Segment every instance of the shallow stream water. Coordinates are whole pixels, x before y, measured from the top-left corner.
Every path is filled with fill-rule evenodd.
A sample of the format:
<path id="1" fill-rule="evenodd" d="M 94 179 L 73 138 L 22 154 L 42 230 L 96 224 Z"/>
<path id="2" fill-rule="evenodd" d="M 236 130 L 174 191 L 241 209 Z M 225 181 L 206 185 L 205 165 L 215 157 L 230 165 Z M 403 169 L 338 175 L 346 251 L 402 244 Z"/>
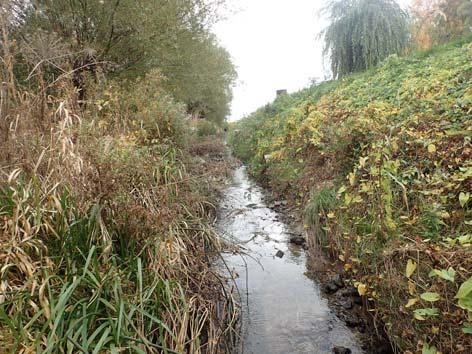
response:
<path id="1" fill-rule="evenodd" d="M 330 309 L 327 302 L 322 296 L 318 284 L 306 276 L 306 257 L 303 249 L 288 242 L 290 229 L 280 219 L 278 213 L 272 210 L 264 203 L 262 190 L 248 178 L 244 166 L 234 171 L 233 183 L 227 189 L 221 205 L 219 228 L 222 233 L 245 248 L 246 256 L 228 254 L 224 255 L 225 262 L 233 275 L 241 296 L 242 314 L 242 339 L 237 354 L 323 354 L 331 353 L 334 346 L 348 347 L 355 354 L 363 353 L 355 336 L 335 315 Z M 276 256 L 277 250 L 284 253 L 282 259 Z"/>

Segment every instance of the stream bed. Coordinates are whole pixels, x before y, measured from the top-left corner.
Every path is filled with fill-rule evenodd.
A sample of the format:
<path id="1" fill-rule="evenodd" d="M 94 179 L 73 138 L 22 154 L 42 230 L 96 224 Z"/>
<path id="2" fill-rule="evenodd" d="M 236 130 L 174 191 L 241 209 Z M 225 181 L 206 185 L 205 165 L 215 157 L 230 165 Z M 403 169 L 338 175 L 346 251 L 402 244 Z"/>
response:
<path id="1" fill-rule="evenodd" d="M 232 183 L 226 190 L 220 206 L 220 214 L 218 226 L 221 233 L 243 247 L 246 255 L 225 254 L 223 258 L 237 285 L 240 298 L 242 317 L 241 321 L 242 331 L 238 354 L 299 354 L 303 353 L 318 354 L 333 353 L 333 347 L 349 348 L 353 354 L 363 353 L 356 337 L 330 309 L 327 300 L 322 297 L 319 285 L 305 275 L 306 269 L 306 253 L 301 247 L 288 243 L 290 229 L 281 220 L 279 215 L 265 204 L 263 190 L 250 180 L 243 165 L 235 170 Z"/>

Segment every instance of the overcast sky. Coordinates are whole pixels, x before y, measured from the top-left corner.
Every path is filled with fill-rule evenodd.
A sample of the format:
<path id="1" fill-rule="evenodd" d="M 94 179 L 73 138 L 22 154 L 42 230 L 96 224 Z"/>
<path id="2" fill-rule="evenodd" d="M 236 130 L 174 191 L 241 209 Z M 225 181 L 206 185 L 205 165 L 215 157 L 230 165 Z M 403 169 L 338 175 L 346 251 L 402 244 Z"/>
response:
<path id="1" fill-rule="evenodd" d="M 232 105 L 232 113 L 229 119 L 233 121 L 241 118 L 274 99 L 276 90 L 281 89 L 287 89 L 290 93 L 307 86 L 312 78 L 323 79 L 328 73 L 323 66 L 322 55 L 322 42 L 316 39 L 317 34 L 326 24 L 318 17 L 318 13 L 327 0 L 233 0 L 229 2 L 236 11 L 234 15 L 229 15 L 228 19 L 217 24 L 214 29 L 222 44 L 230 53 L 237 68 L 239 78 L 238 83 L 234 90 L 234 97 Z M 404 5 L 409 0 L 401 0 Z"/>

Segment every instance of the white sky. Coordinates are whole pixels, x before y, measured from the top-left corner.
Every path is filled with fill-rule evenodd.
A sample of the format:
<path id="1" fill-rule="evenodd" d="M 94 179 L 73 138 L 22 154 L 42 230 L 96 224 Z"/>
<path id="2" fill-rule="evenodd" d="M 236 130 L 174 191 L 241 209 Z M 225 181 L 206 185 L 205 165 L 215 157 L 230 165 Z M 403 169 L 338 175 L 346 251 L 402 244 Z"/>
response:
<path id="1" fill-rule="evenodd" d="M 311 78 L 323 79 L 329 72 L 323 68 L 322 52 L 323 42 L 316 38 L 320 30 L 325 27 L 326 23 L 322 23 L 318 15 L 319 10 L 326 4 L 326 0 L 232 0 L 229 5 L 236 9 L 236 13 L 216 25 L 214 31 L 220 40 L 221 45 L 229 51 L 237 68 L 239 78 L 237 86 L 233 90 L 234 96 L 232 107 L 231 121 L 237 120 L 252 112 L 261 106 L 273 100 L 277 89 L 286 89 L 291 93 L 309 85 Z M 405 4 L 410 0 L 401 0 L 400 3 Z"/>

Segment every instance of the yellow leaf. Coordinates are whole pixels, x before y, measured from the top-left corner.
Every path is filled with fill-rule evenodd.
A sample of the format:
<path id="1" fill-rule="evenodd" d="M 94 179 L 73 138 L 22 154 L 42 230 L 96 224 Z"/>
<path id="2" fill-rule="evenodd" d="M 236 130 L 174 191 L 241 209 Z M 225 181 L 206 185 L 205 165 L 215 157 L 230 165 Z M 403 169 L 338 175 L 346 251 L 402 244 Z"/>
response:
<path id="1" fill-rule="evenodd" d="M 414 282 L 410 281 L 408 283 L 408 290 L 410 295 L 414 295 L 416 292 L 416 286 Z"/>
<path id="2" fill-rule="evenodd" d="M 432 326 L 431 330 L 432 334 L 438 334 L 439 332 L 439 327 L 435 326 Z"/>
<path id="3" fill-rule="evenodd" d="M 348 193 L 346 193 L 345 196 L 344 204 L 347 206 L 349 206 L 351 203 L 353 199 L 352 195 L 351 195 Z"/>
<path id="4" fill-rule="evenodd" d="M 428 147 L 428 152 L 432 154 L 432 153 L 436 152 L 436 146 L 433 144 L 429 144 Z"/>
<path id="5" fill-rule="evenodd" d="M 361 157 L 359 160 L 359 164 L 361 168 L 364 168 L 367 160 L 368 160 L 368 157 Z"/>
<path id="6" fill-rule="evenodd" d="M 396 152 L 398 149 L 398 144 L 394 141 L 392 141 L 391 145 L 393 152 Z"/>
<path id="7" fill-rule="evenodd" d="M 366 293 L 367 288 L 366 284 L 360 283 L 359 283 L 357 287 L 357 288 L 359 295 L 364 296 Z"/>
<path id="8" fill-rule="evenodd" d="M 425 321 L 425 318 L 419 314 L 418 313 L 414 313 L 414 318 L 420 321 Z"/>
<path id="9" fill-rule="evenodd" d="M 353 200 L 354 203 L 362 203 L 363 201 L 362 197 L 360 196 L 356 196 Z"/>
<path id="10" fill-rule="evenodd" d="M 412 298 L 411 300 L 410 298 L 405 306 L 405 308 L 408 308 L 414 305 L 418 302 L 418 298 Z"/>
<path id="11" fill-rule="evenodd" d="M 413 274 L 417 267 L 417 263 L 414 261 L 410 259 L 407 261 L 406 272 L 406 277 L 409 278 L 410 278 L 412 274 Z"/>
<path id="12" fill-rule="evenodd" d="M 331 212 L 327 214 L 327 216 L 330 220 L 331 219 L 335 218 L 335 213 L 333 212 Z"/>
<path id="13" fill-rule="evenodd" d="M 349 181 L 351 186 L 353 186 L 355 183 L 355 173 L 353 173 L 351 172 L 348 176 Z"/>

